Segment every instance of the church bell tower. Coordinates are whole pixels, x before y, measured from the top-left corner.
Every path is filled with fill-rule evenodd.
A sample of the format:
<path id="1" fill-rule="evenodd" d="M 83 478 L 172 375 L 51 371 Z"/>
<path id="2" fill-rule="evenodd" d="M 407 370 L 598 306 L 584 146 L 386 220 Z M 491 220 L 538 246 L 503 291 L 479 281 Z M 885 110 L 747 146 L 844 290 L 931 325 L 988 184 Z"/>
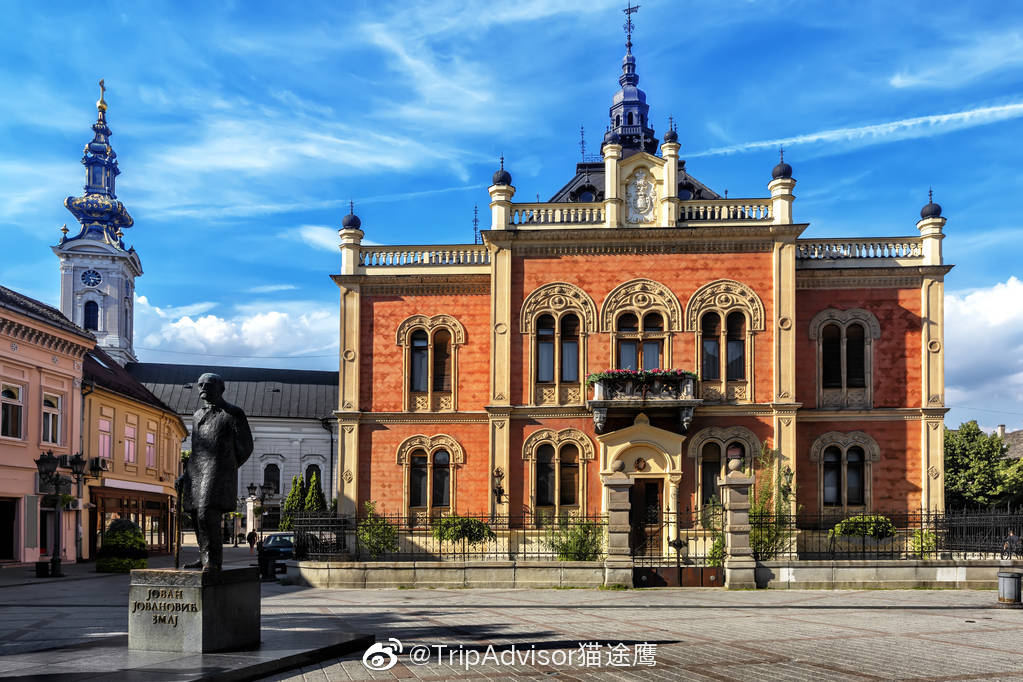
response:
<path id="1" fill-rule="evenodd" d="M 93 125 L 94 137 L 85 147 L 82 162 L 86 169 L 86 182 L 83 196 L 66 198 L 64 204 L 81 226 L 77 235 L 68 238 L 69 230 L 64 225 L 60 242 L 51 248 L 60 260 L 61 285 L 60 311 L 77 324 L 94 333 L 100 346 L 122 365 L 137 361 L 133 346 L 133 315 L 134 279 L 142 274 L 141 262 L 133 247 L 125 248 L 122 231 L 133 226 L 133 220 L 115 194 L 115 179 L 120 172 L 115 153 L 109 143 L 110 130 L 106 121 L 105 84 L 100 80 L 101 96 L 97 104 L 97 120 Z"/>

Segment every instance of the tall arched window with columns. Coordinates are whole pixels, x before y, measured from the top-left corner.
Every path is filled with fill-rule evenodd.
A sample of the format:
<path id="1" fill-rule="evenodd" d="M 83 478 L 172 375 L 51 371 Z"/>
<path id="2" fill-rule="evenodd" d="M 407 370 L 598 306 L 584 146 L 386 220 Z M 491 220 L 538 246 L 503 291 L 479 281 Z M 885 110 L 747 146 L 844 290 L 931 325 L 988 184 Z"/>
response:
<path id="1" fill-rule="evenodd" d="M 520 330 L 528 339 L 529 384 L 526 401 L 534 405 L 579 405 L 585 400 L 582 383 L 586 370 L 586 344 L 588 335 L 596 331 L 596 308 L 589 296 L 577 286 L 563 282 L 553 282 L 537 288 L 525 298 L 520 314 Z"/>
<path id="2" fill-rule="evenodd" d="M 845 513 L 871 511 L 873 506 L 872 494 L 873 486 L 872 468 L 874 463 L 880 460 L 880 447 L 872 437 L 863 431 L 845 432 L 827 432 L 818 437 L 811 446 L 810 460 L 817 464 L 818 508 L 823 512 L 831 511 Z"/>
<path id="3" fill-rule="evenodd" d="M 880 325 L 876 317 L 869 311 L 862 309 L 841 310 L 830 308 L 817 313 L 809 324 L 809 337 L 816 344 L 817 358 L 817 406 L 821 408 L 837 408 L 870 409 L 873 405 L 873 342 L 880 337 Z"/>
<path id="4" fill-rule="evenodd" d="M 527 503 L 530 512 L 538 517 L 549 517 L 556 518 L 585 508 L 586 492 L 585 484 L 587 463 L 594 458 L 593 442 L 581 430 L 570 428 L 558 431 L 542 428 L 530 434 L 523 444 L 523 460 L 529 464 L 529 490 Z"/>
<path id="5" fill-rule="evenodd" d="M 465 463 L 465 452 L 460 443 L 451 436 L 444 434 L 438 434 L 433 436 L 417 435 L 406 439 L 398 447 L 396 456 L 397 464 L 402 467 L 403 491 L 403 509 L 409 526 L 423 525 L 429 519 L 456 512 L 457 484 L 458 469 Z"/>
<path id="6" fill-rule="evenodd" d="M 430 317 L 423 315 L 415 315 L 400 323 L 396 335 L 396 344 L 403 349 L 403 362 L 405 381 L 403 393 L 403 410 L 420 412 L 439 411 L 452 411 L 457 409 L 458 380 L 457 352 L 460 346 L 464 345 L 466 336 L 464 326 L 454 317 L 447 315 L 437 315 Z"/>
<path id="7" fill-rule="evenodd" d="M 686 330 L 694 334 L 697 349 L 696 356 L 697 372 L 700 377 L 700 397 L 707 402 L 751 402 L 755 400 L 755 377 L 753 372 L 756 334 L 765 329 L 765 316 L 763 302 L 752 288 L 734 280 L 718 280 L 702 286 L 691 296 L 686 311 Z"/>

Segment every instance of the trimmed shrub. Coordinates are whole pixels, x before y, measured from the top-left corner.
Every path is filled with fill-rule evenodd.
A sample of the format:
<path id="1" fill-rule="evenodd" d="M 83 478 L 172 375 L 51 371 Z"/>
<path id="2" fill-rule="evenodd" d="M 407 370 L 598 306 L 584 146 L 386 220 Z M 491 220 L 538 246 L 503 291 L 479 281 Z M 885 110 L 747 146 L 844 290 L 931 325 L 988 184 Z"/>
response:
<path id="1" fill-rule="evenodd" d="M 127 519 L 116 519 L 108 527 L 102 538 L 102 544 L 97 552 L 96 563 L 96 572 L 128 573 L 131 569 L 142 569 L 147 567 L 148 552 L 143 531 L 138 525 Z"/>
<path id="2" fill-rule="evenodd" d="M 358 522 L 356 534 L 360 549 L 375 560 L 382 555 L 394 552 L 398 549 L 398 530 L 397 526 L 375 512 L 375 502 L 367 501 L 364 505 L 365 517 Z"/>
<path id="3" fill-rule="evenodd" d="M 829 531 L 829 538 L 833 539 L 839 536 L 870 537 L 880 540 L 896 536 L 896 529 L 893 522 L 885 516 L 879 515 L 858 515 L 850 517 L 839 522 Z"/>
<path id="4" fill-rule="evenodd" d="M 568 523 L 561 523 L 548 527 L 543 540 L 543 544 L 557 555 L 558 559 L 562 561 L 597 561 L 602 554 L 604 530 L 603 524 L 593 521 L 579 521 L 570 519 Z"/>
<path id="5" fill-rule="evenodd" d="M 476 546 L 497 538 L 487 523 L 479 519 L 454 515 L 449 515 L 436 520 L 431 530 L 433 537 L 437 540 L 443 542 L 462 543 L 463 558 L 469 546 Z"/>
<path id="6" fill-rule="evenodd" d="M 327 507 L 325 497 L 322 490 L 318 473 L 314 471 L 308 485 L 308 490 L 304 502 L 304 512 L 321 512 L 326 511 Z"/>

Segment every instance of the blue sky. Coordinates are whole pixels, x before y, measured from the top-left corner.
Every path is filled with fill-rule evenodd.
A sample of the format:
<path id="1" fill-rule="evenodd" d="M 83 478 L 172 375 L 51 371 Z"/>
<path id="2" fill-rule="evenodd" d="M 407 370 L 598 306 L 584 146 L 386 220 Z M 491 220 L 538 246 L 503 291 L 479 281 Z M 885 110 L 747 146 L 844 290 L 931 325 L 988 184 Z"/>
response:
<path id="1" fill-rule="evenodd" d="M 61 204 L 65 195 L 80 194 L 84 173 L 78 161 L 94 120 L 99 78 L 106 78 L 112 142 L 121 163 L 118 194 L 136 220 L 124 239 L 139 251 L 146 274 L 137 281 L 136 348 L 144 361 L 337 368 L 337 290 L 327 275 L 340 270 L 336 230 L 353 199 L 368 240 L 383 244 L 470 242 L 474 203 L 487 221 L 488 183 L 502 152 L 521 201 L 549 198 L 573 173 L 584 125 L 589 153 L 597 153 L 624 52 L 621 3 L 532 1 L 500 4 L 464 1 L 421 3 L 48 3 L 46 12 L 31 3 L 4 2 L 8 32 L 0 45 L 0 137 L 8 142 L 0 161 L 0 230 L 18 250 L 0 261 L 0 283 L 55 305 L 58 292 L 57 261 L 49 249 L 70 217 Z M 1023 10 L 1005 2 L 721 2 L 644 2 L 635 19 L 634 51 L 658 136 L 673 115 L 691 174 L 730 196 L 763 196 L 781 143 L 797 177 L 795 219 L 812 223 L 805 236 L 912 235 L 930 185 L 947 218 L 945 258 L 957 266 L 947 278 L 947 376 L 950 425 L 966 419 L 1023 429 L 1023 285 L 1020 281 L 1023 109 Z"/>

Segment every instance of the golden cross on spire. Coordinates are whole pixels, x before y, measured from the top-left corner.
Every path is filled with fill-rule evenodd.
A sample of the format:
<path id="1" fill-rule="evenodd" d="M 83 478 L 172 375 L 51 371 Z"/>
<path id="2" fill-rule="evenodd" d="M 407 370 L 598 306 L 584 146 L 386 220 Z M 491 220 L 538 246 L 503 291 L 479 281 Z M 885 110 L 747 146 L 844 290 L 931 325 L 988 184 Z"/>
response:
<path id="1" fill-rule="evenodd" d="M 104 98 L 105 92 L 105 79 L 100 79 L 99 83 L 101 90 L 101 94 L 100 98 L 97 102 L 97 107 L 98 111 L 103 112 L 107 111 L 107 105 Z"/>

